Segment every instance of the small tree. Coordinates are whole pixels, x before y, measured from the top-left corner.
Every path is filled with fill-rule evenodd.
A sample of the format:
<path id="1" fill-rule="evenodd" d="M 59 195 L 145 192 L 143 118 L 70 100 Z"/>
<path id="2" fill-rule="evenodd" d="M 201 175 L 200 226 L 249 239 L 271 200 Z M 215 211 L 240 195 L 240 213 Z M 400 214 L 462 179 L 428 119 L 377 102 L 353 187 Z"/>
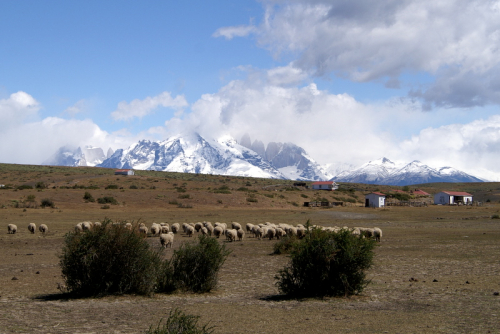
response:
<path id="1" fill-rule="evenodd" d="M 93 229 L 84 233 L 71 232 L 66 234 L 64 247 L 60 256 L 60 264 L 68 291 L 74 295 L 84 297 L 111 294 L 117 294 L 134 293 L 148 295 L 152 294 L 157 287 L 158 271 L 161 266 L 161 260 L 159 252 L 152 250 L 147 242 L 135 231 L 130 231 L 120 224 L 116 225 L 112 224 L 110 220 L 105 220 L 100 228 Z"/>
<path id="2" fill-rule="evenodd" d="M 183 313 L 180 309 L 175 309 L 170 311 L 170 314 L 165 322 L 161 321 L 156 328 L 150 327 L 146 334 L 178 334 L 182 333 L 191 334 L 208 334 L 213 333 L 213 327 L 210 327 L 206 324 L 202 326 L 198 325 L 199 316 L 188 315 Z"/>
<path id="3" fill-rule="evenodd" d="M 281 293 L 294 297 L 348 296 L 362 292 L 369 282 L 366 278 L 365 270 L 371 267 L 373 259 L 374 240 L 359 237 L 354 235 L 349 231 L 343 230 L 337 233 L 312 228 L 300 242 L 292 244 L 291 258 L 290 263 L 275 276 L 277 287 Z"/>
<path id="4" fill-rule="evenodd" d="M 230 253 L 225 247 L 225 245 L 220 245 L 216 239 L 201 235 L 196 243 L 183 243 L 179 249 L 175 251 L 170 261 L 164 265 L 164 272 L 162 286 L 161 290 L 166 291 L 174 289 L 178 289 L 200 293 L 211 291 L 216 285 L 218 281 L 218 272 L 221 267 Z"/>
<path id="5" fill-rule="evenodd" d="M 95 200 L 93 196 L 88 192 L 85 192 L 84 196 L 83 197 L 84 200 L 90 202 L 95 202 Z"/>

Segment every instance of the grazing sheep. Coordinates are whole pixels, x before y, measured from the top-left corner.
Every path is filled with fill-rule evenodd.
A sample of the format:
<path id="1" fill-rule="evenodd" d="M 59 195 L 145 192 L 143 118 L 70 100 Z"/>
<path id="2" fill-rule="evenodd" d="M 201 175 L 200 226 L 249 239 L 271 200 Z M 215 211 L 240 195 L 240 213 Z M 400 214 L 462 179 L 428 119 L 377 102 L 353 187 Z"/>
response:
<path id="1" fill-rule="evenodd" d="M 242 225 L 236 222 L 233 222 L 232 225 L 232 229 L 234 229 L 238 230 L 242 228 L 241 226 Z"/>
<path id="2" fill-rule="evenodd" d="M 170 232 L 168 224 L 166 225 L 162 225 L 161 228 L 161 232 L 159 232 L 165 234 Z"/>
<path id="3" fill-rule="evenodd" d="M 93 226 L 91 222 L 87 221 L 86 221 L 82 223 L 82 227 L 84 231 L 87 231 L 92 229 L 92 225 Z"/>
<path id="4" fill-rule="evenodd" d="M 203 236 L 204 235 L 208 235 L 208 233 L 209 233 L 207 228 L 206 227 L 202 227 L 200 230 Z"/>
<path id="5" fill-rule="evenodd" d="M 223 231 L 223 228 L 221 226 L 218 226 L 214 227 L 214 231 L 213 232 L 215 237 L 216 235 L 216 238 L 218 238 L 222 235 Z"/>
<path id="6" fill-rule="evenodd" d="M 373 230 L 373 234 L 375 238 L 376 241 L 379 242 L 381 241 L 382 234 L 382 230 L 380 228 L 376 227 Z"/>
<path id="7" fill-rule="evenodd" d="M 264 229 L 262 228 L 258 228 L 255 233 L 255 235 L 260 241 L 261 239 L 264 235 Z"/>
<path id="8" fill-rule="evenodd" d="M 15 234 L 17 231 L 17 226 L 14 224 L 8 224 L 8 234 Z"/>
<path id="9" fill-rule="evenodd" d="M 178 233 L 178 232 L 180 229 L 180 225 L 178 223 L 174 223 L 173 225 L 172 223 L 171 229 L 174 234 Z"/>
<path id="10" fill-rule="evenodd" d="M 229 229 L 227 230 L 226 231 L 226 238 L 230 241 L 232 242 L 236 240 L 237 236 L 237 230 L 233 229 Z"/>
<path id="11" fill-rule="evenodd" d="M 272 240 L 276 235 L 276 230 L 273 228 L 269 228 L 267 231 L 267 238 L 268 236 L 269 240 Z"/>
<path id="12" fill-rule="evenodd" d="M 94 228 L 98 228 L 102 227 L 102 226 L 101 222 L 94 222 L 93 225 Z"/>
<path id="13" fill-rule="evenodd" d="M 286 232 L 293 236 L 297 236 L 298 232 L 298 229 L 295 227 L 290 227 L 288 231 Z"/>
<path id="14" fill-rule="evenodd" d="M 208 231 L 208 235 L 210 235 L 211 236 L 214 232 L 214 227 L 210 224 L 212 223 L 208 223 L 206 226 L 206 228 Z"/>
<path id="15" fill-rule="evenodd" d="M 28 230 L 33 234 L 35 233 L 36 229 L 36 224 L 32 223 L 31 222 L 28 226 Z"/>
<path id="16" fill-rule="evenodd" d="M 241 228 L 237 230 L 237 236 L 239 241 L 243 241 L 241 240 L 243 239 L 245 235 L 245 231 Z"/>
<path id="17" fill-rule="evenodd" d="M 171 249 L 172 248 L 174 239 L 174 234 L 171 232 L 165 234 L 163 233 L 160 234 L 160 242 L 162 246 L 162 247 L 167 248 L 169 245 Z"/>
<path id="18" fill-rule="evenodd" d="M 367 238 L 369 238 L 373 237 L 374 231 L 374 229 L 372 228 L 359 228 L 360 230 L 361 235 Z"/>
<path id="19" fill-rule="evenodd" d="M 247 232 L 251 232 L 253 227 L 254 227 L 254 225 L 250 223 L 247 223 L 246 226 L 246 230 Z"/>
<path id="20" fill-rule="evenodd" d="M 197 222 L 194 227 L 196 231 L 196 232 L 200 232 L 200 231 L 203 226 L 204 225 L 200 222 Z"/>
<path id="21" fill-rule="evenodd" d="M 78 222 L 75 226 L 75 233 L 79 233 L 83 232 L 83 224 L 81 221 L 79 224 Z"/>
<path id="22" fill-rule="evenodd" d="M 39 227 L 39 231 L 42 233 L 44 233 L 48 232 L 48 228 L 46 224 L 41 224 Z"/>
<path id="23" fill-rule="evenodd" d="M 282 237 L 283 237 L 285 233 L 286 236 L 286 232 L 280 227 L 278 227 L 274 230 L 276 230 L 276 237 L 278 240 Z"/>
<path id="24" fill-rule="evenodd" d="M 153 235 L 157 235 L 157 234 L 159 235 L 161 231 L 161 225 L 154 223 L 153 223 L 150 230 Z"/>
<path id="25" fill-rule="evenodd" d="M 123 226 L 127 229 L 130 230 L 132 230 L 133 227 L 131 223 L 127 223 Z"/>
<path id="26" fill-rule="evenodd" d="M 140 225 L 139 228 L 139 232 L 142 234 L 144 234 L 144 236 L 147 236 L 148 230 L 148 228 L 143 224 L 144 225 Z"/>
<path id="27" fill-rule="evenodd" d="M 187 225 L 186 228 L 185 233 L 186 233 L 188 237 L 192 237 L 194 233 L 195 229 L 193 226 L 189 225 Z"/>
<path id="28" fill-rule="evenodd" d="M 306 233 L 306 229 L 304 228 L 298 228 L 296 229 L 297 233 L 297 237 L 301 238 L 305 237 Z"/>

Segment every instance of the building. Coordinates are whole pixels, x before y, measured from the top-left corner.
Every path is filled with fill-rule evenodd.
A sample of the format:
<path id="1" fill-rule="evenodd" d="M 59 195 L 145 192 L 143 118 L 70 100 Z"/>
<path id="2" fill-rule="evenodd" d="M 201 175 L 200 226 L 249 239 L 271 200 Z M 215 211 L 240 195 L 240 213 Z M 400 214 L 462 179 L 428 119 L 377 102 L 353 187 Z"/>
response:
<path id="1" fill-rule="evenodd" d="M 115 170 L 115 175 L 135 175 L 134 171 L 131 169 L 117 169 L 119 170 Z"/>
<path id="2" fill-rule="evenodd" d="M 439 205 L 444 205 L 463 204 L 468 205 L 472 204 L 473 199 L 473 195 L 465 192 L 442 191 L 434 195 L 434 204 Z"/>
<path id="3" fill-rule="evenodd" d="M 372 193 L 365 195 L 365 207 L 374 207 L 376 208 L 385 207 L 385 195 L 381 193 L 377 192 L 372 192 Z"/>
<path id="4" fill-rule="evenodd" d="M 338 189 L 338 185 L 333 181 L 318 181 L 311 184 L 313 190 L 327 190 L 332 191 Z"/>

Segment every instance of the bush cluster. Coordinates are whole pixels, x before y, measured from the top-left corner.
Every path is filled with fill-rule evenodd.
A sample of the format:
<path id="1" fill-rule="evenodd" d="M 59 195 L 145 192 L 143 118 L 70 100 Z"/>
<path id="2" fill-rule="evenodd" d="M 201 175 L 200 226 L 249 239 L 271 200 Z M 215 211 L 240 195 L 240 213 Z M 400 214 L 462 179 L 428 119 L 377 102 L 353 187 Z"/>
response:
<path id="1" fill-rule="evenodd" d="M 88 192 L 85 192 L 84 196 L 83 197 L 84 200 L 90 202 L 95 202 L 95 200 L 93 196 Z"/>
<path id="2" fill-rule="evenodd" d="M 198 325 L 199 316 L 188 315 L 184 313 L 178 309 L 172 309 L 167 319 L 164 323 L 160 321 L 156 328 L 150 327 L 146 334 L 178 334 L 182 333 L 191 334 L 208 334 L 213 333 L 213 327 L 210 327 L 206 324 L 202 326 Z"/>
<path id="3" fill-rule="evenodd" d="M 275 276 L 277 287 L 281 293 L 293 297 L 300 297 L 347 296 L 361 293 L 369 282 L 366 277 L 365 271 L 371 267 L 373 259 L 373 250 L 375 246 L 375 241 L 370 239 L 357 237 L 348 231 L 333 232 L 312 228 L 300 242 L 290 242 L 291 254 L 290 263 Z"/>
<path id="4" fill-rule="evenodd" d="M 116 205 L 118 204 L 117 200 L 114 197 L 108 196 L 104 197 L 102 197 L 97 199 L 97 202 L 100 204 L 111 204 Z"/>
<path id="5" fill-rule="evenodd" d="M 79 297 L 101 296 L 111 294 L 133 294 L 150 295 L 156 292 L 171 292 L 177 289 L 199 293 L 211 291 L 216 285 L 218 278 L 218 272 L 230 252 L 215 239 L 204 236 L 199 236 L 198 242 L 186 243 L 176 250 L 170 260 L 162 260 L 162 248 L 152 248 L 135 227 L 131 230 L 125 228 L 123 224 L 113 224 L 110 220 L 106 219 L 100 228 L 96 228 L 84 233 L 72 232 L 66 234 L 64 246 L 61 253 L 59 262 L 68 292 Z"/>
<path id="6" fill-rule="evenodd" d="M 55 203 L 53 202 L 54 201 L 48 198 L 44 198 L 46 199 L 42 199 L 41 202 L 40 206 L 43 208 L 47 207 L 54 208 L 55 208 Z"/>

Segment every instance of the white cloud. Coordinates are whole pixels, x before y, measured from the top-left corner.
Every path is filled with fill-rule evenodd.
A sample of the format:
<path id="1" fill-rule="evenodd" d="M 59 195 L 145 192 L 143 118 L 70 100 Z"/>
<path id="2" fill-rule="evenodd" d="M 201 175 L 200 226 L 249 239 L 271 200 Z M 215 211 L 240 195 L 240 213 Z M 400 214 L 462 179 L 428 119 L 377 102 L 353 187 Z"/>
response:
<path id="1" fill-rule="evenodd" d="M 8 99 L 0 99 L 0 131 L 1 131 L 11 128 L 23 123 L 27 119 L 37 116 L 38 111 L 40 108 L 40 103 L 30 95 L 20 90 L 19 92 L 11 94 Z"/>
<path id="2" fill-rule="evenodd" d="M 249 35 L 255 32 L 256 31 L 256 27 L 252 25 L 241 25 L 239 26 L 223 27 L 216 30 L 212 35 L 212 37 L 223 37 L 227 40 L 230 40 L 235 37 L 244 37 Z"/>
<path id="3" fill-rule="evenodd" d="M 172 98 L 170 92 L 165 92 L 153 97 L 148 97 L 143 100 L 136 99 L 128 103 L 124 101 L 119 102 L 117 109 L 110 114 L 116 120 L 129 120 L 136 117 L 141 118 L 151 113 L 159 107 L 166 107 L 176 109 L 181 109 L 188 106 L 186 99 L 182 95 Z"/>
<path id="4" fill-rule="evenodd" d="M 403 74 L 425 72 L 435 76 L 436 80 L 430 84 L 422 82 L 406 82 L 415 85 L 409 95 L 422 99 L 426 108 L 437 107 L 469 107 L 494 103 L 500 105 L 500 6 L 498 1 L 468 0 L 383 0 L 379 1 L 359 0 L 341 0 L 337 1 L 321 0 L 298 0 L 285 2 L 277 0 L 264 0 L 265 13 L 261 24 L 257 25 L 254 31 L 260 45 L 268 49 L 277 57 L 283 54 L 291 54 L 296 60 L 292 65 L 307 72 L 314 71 L 317 76 L 335 74 L 357 82 L 384 81 L 387 87 L 400 87 Z M 221 28 L 227 39 L 248 34 L 243 28 L 247 26 Z"/>
<path id="5" fill-rule="evenodd" d="M 77 114 L 85 111 L 87 107 L 87 102 L 83 99 L 78 101 L 72 106 L 71 106 L 64 110 L 64 112 L 69 114 L 69 115 L 73 117 Z"/>

